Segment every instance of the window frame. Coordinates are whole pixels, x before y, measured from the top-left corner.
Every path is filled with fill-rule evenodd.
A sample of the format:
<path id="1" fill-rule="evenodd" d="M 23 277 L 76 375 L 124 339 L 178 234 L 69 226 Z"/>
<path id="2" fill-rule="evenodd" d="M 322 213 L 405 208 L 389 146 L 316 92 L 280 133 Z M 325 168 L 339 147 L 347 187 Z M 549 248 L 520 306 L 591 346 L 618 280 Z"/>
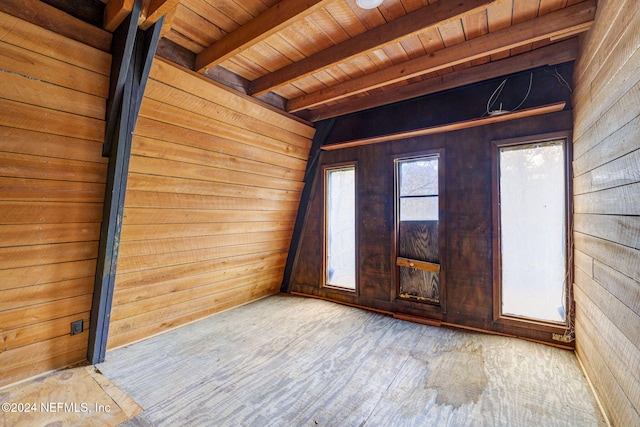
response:
<path id="1" fill-rule="evenodd" d="M 571 323 L 573 314 L 572 312 L 573 298 L 570 287 L 573 282 L 572 249 L 572 178 L 572 151 L 571 132 L 556 132 L 550 133 L 492 141 L 492 207 L 493 275 L 493 319 L 495 323 L 523 327 L 532 330 L 538 330 L 550 332 L 564 332 Z M 532 145 L 562 141 L 564 157 L 565 204 L 564 217 L 565 233 L 564 237 L 565 257 L 565 273 L 567 278 L 564 291 L 565 317 L 565 322 L 557 322 L 502 313 L 502 266 L 501 227 L 500 186 L 500 152 L 502 148 Z"/>
<path id="2" fill-rule="evenodd" d="M 422 310 L 431 311 L 437 315 L 446 313 L 446 270 L 445 266 L 446 254 L 445 236 L 446 226 L 446 216 L 445 191 L 446 187 L 445 172 L 445 148 L 440 148 L 392 155 L 393 198 L 394 196 L 393 215 L 394 226 L 392 238 L 392 257 L 391 261 L 393 286 L 391 286 L 391 301 L 404 304 L 418 308 Z M 440 267 L 439 302 L 423 301 L 400 297 L 400 276 L 399 267 L 395 264 L 400 252 L 399 246 L 400 242 L 400 191 L 399 162 L 417 160 L 430 157 L 436 157 L 438 161 L 438 255 Z"/>
<path id="3" fill-rule="evenodd" d="M 358 172 L 357 161 L 323 164 L 321 168 L 322 180 L 323 208 L 323 212 L 322 263 L 322 269 L 321 280 L 319 285 L 320 289 L 327 291 L 333 291 L 358 296 L 359 292 L 359 234 L 358 225 L 359 221 Z M 328 200 L 328 192 L 329 188 L 328 183 L 329 172 L 339 170 L 345 170 L 348 169 L 354 169 L 354 218 L 355 244 L 354 248 L 355 270 L 355 285 L 353 289 L 328 283 L 328 242 L 329 220 L 328 209 L 329 205 Z"/>

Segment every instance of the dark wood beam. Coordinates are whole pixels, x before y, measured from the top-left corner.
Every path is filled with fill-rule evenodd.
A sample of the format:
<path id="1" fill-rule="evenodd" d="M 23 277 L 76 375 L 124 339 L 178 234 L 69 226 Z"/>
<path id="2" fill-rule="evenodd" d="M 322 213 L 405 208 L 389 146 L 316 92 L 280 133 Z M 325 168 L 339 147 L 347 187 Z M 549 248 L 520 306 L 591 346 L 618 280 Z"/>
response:
<path id="1" fill-rule="evenodd" d="M 436 3 L 426 6 L 386 24 L 375 28 L 285 67 L 257 79 L 250 83 L 250 91 L 252 95 L 258 95 L 272 90 L 294 81 L 310 75 L 317 71 L 349 60 L 357 56 L 365 55 L 385 45 L 398 42 L 414 35 L 480 11 L 485 9 L 496 0 L 441 0 Z"/>
<path id="2" fill-rule="evenodd" d="M 434 126 L 391 134 L 329 144 L 322 147 L 322 150 L 327 151 L 373 144 L 378 143 L 418 137 L 428 135 L 465 129 L 529 117 L 561 111 L 566 107 L 566 102 L 559 102 L 557 103 L 510 112 L 502 114 Z"/>
<path id="3" fill-rule="evenodd" d="M 577 56 L 578 46 L 578 39 L 574 38 L 501 60 L 457 71 L 364 97 L 356 97 L 332 106 L 324 107 L 304 112 L 301 116 L 309 121 L 314 122 L 344 115 L 415 98 L 502 76 L 549 65 L 554 65 L 575 60 Z"/>
<path id="4" fill-rule="evenodd" d="M 95 364 L 104 361 L 106 350 L 118 255 L 131 148 L 133 134 L 150 69 L 158 42 L 163 20 L 161 18 L 147 33 L 137 29 L 137 22 L 141 6 L 141 0 L 136 0 L 132 13 L 121 25 L 123 32 L 117 30 L 116 43 L 133 46 L 130 60 L 117 62 L 128 62 L 129 66 L 124 72 L 125 76 L 123 95 L 114 109 L 118 111 L 115 130 L 111 138 L 105 195 L 92 306 L 87 357 L 90 363 Z M 118 52 L 125 52 L 127 48 L 121 48 Z"/>
<path id="5" fill-rule="evenodd" d="M 292 274 L 298 255 L 298 250 L 308 211 L 308 207 L 313 191 L 314 179 L 318 165 L 318 160 L 321 153 L 321 147 L 327 139 L 331 132 L 335 123 L 335 119 L 331 119 L 318 124 L 310 152 L 304 179 L 304 185 L 300 201 L 286 263 L 281 288 L 281 292 L 289 292 L 291 288 L 291 280 Z"/>
<path id="6" fill-rule="evenodd" d="M 81 1 L 73 0 L 41 0 L 42 2 L 52 6 L 87 23 L 99 28 L 102 27 L 104 10 L 105 6 L 103 2 L 99 0 L 85 0 Z"/>
<path id="7" fill-rule="evenodd" d="M 201 72 L 206 68 L 211 68 L 223 62 L 232 56 L 257 44 L 293 22 L 304 18 L 334 0 L 282 0 L 258 16 L 222 38 L 197 55 L 196 64 L 196 71 Z"/>
<path id="8" fill-rule="evenodd" d="M 559 36 L 588 30 L 592 24 L 595 16 L 596 0 L 588 0 L 570 7 L 482 36 L 467 41 L 463 43 L 439 50 L 429 55 L 404 62 L 365 76 L 289 100 L 286 111 L 294 112 L 314 107 L 329 102 L 338 100 L 384 86 L 461 64 L 532 43 L 537 41 L 548 40 Z"/>

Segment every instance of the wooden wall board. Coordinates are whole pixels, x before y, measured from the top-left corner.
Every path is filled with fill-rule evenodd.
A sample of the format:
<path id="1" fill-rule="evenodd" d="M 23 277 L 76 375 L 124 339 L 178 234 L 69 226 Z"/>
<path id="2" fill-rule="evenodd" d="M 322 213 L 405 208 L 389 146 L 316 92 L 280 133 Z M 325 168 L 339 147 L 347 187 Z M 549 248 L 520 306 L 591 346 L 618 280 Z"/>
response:
<path id="1" fill-rule="evenodd" d="M 584 35 L 575 67 L 573 101 L 575 118 L 574 171 L 575 251 L 577 257 L 575 283 L 577 352 L 608 416 L 614 425 L 632 425 L 640 422 L 640 385 L 637 374 L 640 367 L 640 350 L 638 332 L 640 325 L 640 254 L 638 247 L 640 176 L 637 172 L 640 143 L 637 138 L 638 120 L 640 108 L 640 76 L 638 72 L 640 49 L 638 28 L 640 4 L 627 0 L 600 0 L 593 29 Z"/>
<path id="2" fill-rule="evenodd" d="M 74 88 L 80 92 L 102 97 L 106 99 L 108 95 L 108 88 L 109 80 L 107 76 L 82 68 L 77 67 L 57 59 L 46 56 L 38 52 L 33 52 L 0 40 L 0 57 L 7 68 L 13 72 L 32 77 L 42 81 L 72 89 Z"/>
<path id="3" fill-rule="evenodd" d="M 153 65 L 134 138 L 123 221 L 123 229 L 116 278 L 109 346 L 121 345 L 274 292 L 279 289 L 299 201 L 313 129 L 308 125 L 206 81 L 195 74 L 156 59 Z"/>
<path id="4" fill-rule="evenodd" d="M 109 79 L 111 55 L 92 46 L 99 43 L 83 44 L 77 40 L 101 33 L 89 31 L 81 37 L 69 38 L 63 35 L 78 28 L 76 19 L 58 14 L 46 15 L 49 6 L 40 2 L 29 2 L 19 16 L 32 13 L 30 20 L 44 25 L 48 30 L 0 11 L 0 85 L 5 89 L 0 98 L 0 232 L 3 236 L 0 251 L 0 327 L 2 339 L 0 386 L 84 360 L 87 349 L 87 332 L 70 336 L 70 322 L 83 319 L 88 325 L 97 255 L 97 234 L 101 220 L 106 170 L 101 151 L 105 127 L 104 118 Z M 52 31 L 61 21 L 74 24 L 59 34 Z"/>

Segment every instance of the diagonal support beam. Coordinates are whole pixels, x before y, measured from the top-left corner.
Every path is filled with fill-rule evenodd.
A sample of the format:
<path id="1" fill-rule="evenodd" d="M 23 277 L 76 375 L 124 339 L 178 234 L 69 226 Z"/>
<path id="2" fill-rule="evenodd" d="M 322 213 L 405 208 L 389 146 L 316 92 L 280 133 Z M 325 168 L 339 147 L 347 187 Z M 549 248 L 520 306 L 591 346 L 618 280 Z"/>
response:
<path id="1" fill-rule="evenodd" d="M 335 105 L 325 106 L 306 112 L 304 118 L 313 122 L 365 110 L 447 90 L 535 68 L 573 61 L 577 58 L 578 46 L 576 37 L 521 54 L 496 61 L 456 71 L 414 83 L 364 97 L 355 97 Z"/>
<path id="2" fill-rule="evenodd" d="M 103 213 L 96 271 L 89 335 L 89 341 L 87 357 L 90 363 L 95 364 L 104 361 L 106 351 L 112 301 L 115 282 L 117 262 L 131 149 L 132 138 L 153 59 L 157 46 L 163 22 L 162 17 L 147 33 L 137 29 L 137 20 L 140 13 L 141 0 L 136 0 L 130 19 L 134 25 L 125 20 L 117 30 L 118 36 L 114 38 L 114 43 L 132 47 L 129 61 L 115 61 L 128 63 L 126 70 L 116 66 L 115 72 L 123 72 L 125 76 L 121 96 L 113 106 L 113 110 L 117 111 L 114 129 L 111 137 Z M 121 48 L 113 51 L 122 52 L 128 50 Z M 119 75 L 116 80 L 121 80 Z"/>
<path id="3" fill-rule="evenodd" d="M 436 52 L 431 55 L 422 57 L 389 67 L 380 71 L 315 92 L 291 99 L 287 105 L 287 111 L 294 112 L 313 107 L 331 101 L 335 101 L 370 90 L 467 62 L 538 41 L 553 39 L 560 36 L 588 30 L 592 24 L 595 16 L 596 0 L 588 0 L 570 7 L 494 32 Z"/>
<path id="4" fill-rule="evenodd" d="M 302 19 L 335 0 L 282 0 L 258 16 L 216 42 L 197 55 L 196 62 L 196 71 L 201 72 L 206 68 L 210 68 L 220 64 L 227 59 L 249 48 L 274 34 L 293 22 Z"/>
<path id="5" fill-rule="evenodd" d="M 424 7 L 381 26 L 375 28 L 315 54 L 257 79 L 250 84 L 250 94 L 259 95 L 278 88 L 293 81 L 306 77 L 317 71 L 349 60 L 357 56 L 362 56 L 391 43 L 395 43 L 419 33 L 453 21 L 485 9 L 496 0 L 441 0 L 435 3 Z"/>

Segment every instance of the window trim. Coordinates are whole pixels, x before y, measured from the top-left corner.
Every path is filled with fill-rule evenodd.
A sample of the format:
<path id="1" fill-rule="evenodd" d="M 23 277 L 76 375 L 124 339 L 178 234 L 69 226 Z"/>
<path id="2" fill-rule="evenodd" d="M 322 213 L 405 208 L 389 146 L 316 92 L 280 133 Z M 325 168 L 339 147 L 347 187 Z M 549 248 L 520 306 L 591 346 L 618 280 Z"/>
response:
<path id="1" fill-rule="evenodd" d="M 358 185 L 358 172 L 357 161 L 344 162 L 327 164 L 321 166 L 322 181 L 323 207 L 323 225 L 322 248 L 322 273 L 320 277 L 319 289 L 326 291 L 333 291 L 352 295 L 359 296 L 359 251 L 359 208 Z M 354 289 L 328 284 L 327 270 L 328 262 L 328 212 L 328 173 L 333 170 L 350 169 L 354 169 L 354 190 L 355 216 L 354 220 L 355 224 L 355 287 Z"/>
<path id="2" fill-rule="evenodd" d="M 446 314 L 446 270 L 445 266 L 446 256 L 445 232 L 446 228 L 446 209 L 445 151 L 444 147 L 419 151 L 392 155 L 392 164 L 393 208 L 393 216 L 394 226 L 392 236 L 392 247 L 391 260 L 392 272 L 391 301 L 395 303 L 400 303 L 415 307 L 423 310 L 432 311 L 433 315 Z M 423 158 L 428 157 L 438 157 L 438 200 L 439 208 L 438 231 L 438 243 L 440 271 L 440 296 L 439 303 L 427 301 L 419 301 L 400 297 L 399 268 L 396 264 L 399 252 L 400 210 L 398 163 L 403 161 Z"/>
<path id="3" fill-rule="evenodd" d="M 571 132 L 565 131 L 492 141 L 492 228 L 493 287 L 493 321 L 497 323 L 550 332 L 564 332 L 571 323 L 573 300 L 571 285 L 573 281 L 573 252 L 571 231 L 572 227 L 572 171 L 571 167 L 572 159 L 572 149 Z M 502 279 L 500 188 L 500 149 L 506 147 L 522 146 L 563 140 L 565 175 L 565 234 L 564 238 L 565 248 L 565 268 L 567 279 L 565 286 L 565 304 L 566 310 L 564 322 L 555 322 L 521 316 L 502 314 Z"/>

